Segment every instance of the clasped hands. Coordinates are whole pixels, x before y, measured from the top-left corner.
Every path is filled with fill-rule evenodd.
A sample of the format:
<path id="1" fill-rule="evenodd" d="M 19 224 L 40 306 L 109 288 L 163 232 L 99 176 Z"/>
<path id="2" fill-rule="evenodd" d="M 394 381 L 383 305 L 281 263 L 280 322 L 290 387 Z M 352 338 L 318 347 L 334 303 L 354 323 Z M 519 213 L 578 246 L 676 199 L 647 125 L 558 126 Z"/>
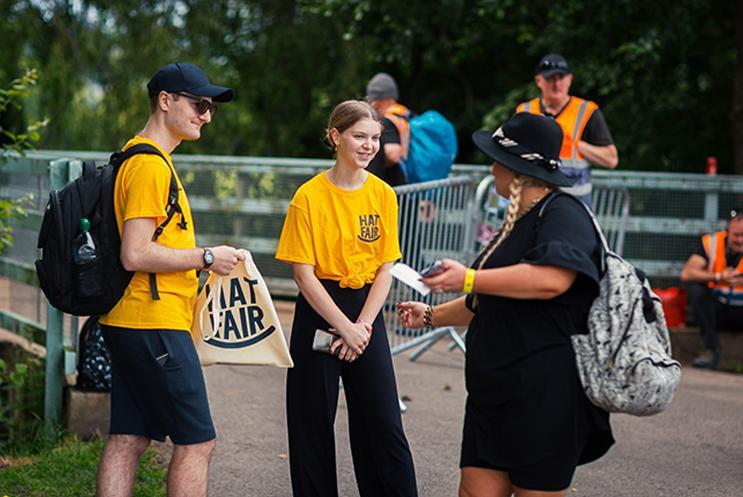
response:
<path id="1" fill-rule="evenodd" d="M 338 359 L 350 362 L 355 361 L 364 351 L 368 344 L 371 337 L 372 329 L 372 325 L 359 320 L 341 331 L 334 328 L 330 328 L 330 332 L 339 335 L 340 338 L 334 341 L 330 348 L 330 352 L 334 355 L 339 348 Z"/>

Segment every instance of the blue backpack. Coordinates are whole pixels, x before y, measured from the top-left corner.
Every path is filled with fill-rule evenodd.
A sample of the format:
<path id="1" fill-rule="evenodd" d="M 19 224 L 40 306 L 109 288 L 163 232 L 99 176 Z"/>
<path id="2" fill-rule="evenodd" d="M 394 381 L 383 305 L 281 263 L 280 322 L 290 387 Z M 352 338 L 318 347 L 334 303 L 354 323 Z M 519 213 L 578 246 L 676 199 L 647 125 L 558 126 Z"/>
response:
<path id="1" fill-rule="evenodd" d="M 401 166 L 405 174 L 408 184 L 447 178 L 457 153 L 457 138 L 453 125 L 442 115 L 436 111 L 431 110 L 410 118 L 397 114 L 387 115 L 397 127 L 403 144 L 408 142 L 407 155 L 401 162 Z M 406 137 L 405 130 L 409 130 Z M 406 119 L 406 123 L 400 122 Z"/>

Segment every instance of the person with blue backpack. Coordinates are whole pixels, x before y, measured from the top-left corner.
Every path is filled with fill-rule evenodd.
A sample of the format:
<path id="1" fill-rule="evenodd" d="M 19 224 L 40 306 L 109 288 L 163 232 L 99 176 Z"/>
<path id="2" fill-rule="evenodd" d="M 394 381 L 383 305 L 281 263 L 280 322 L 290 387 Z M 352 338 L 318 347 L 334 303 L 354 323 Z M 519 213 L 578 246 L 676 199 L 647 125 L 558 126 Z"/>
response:
<path id="1" fill-rule="evenodd" d="M 377 74 L 368 82 L 366 90 L 368 101 L 383 118 L 383 131 L 379 152 L 367 169 L 384 180 L 392 186 L 442 179 L 448 176 L 457 153 L 457 139 L 453 125 L 441 114 L 432 110 L 417 115 L 408 108 L 398 102 L 399 94 L 396 82 L 389 74 L 381 72 Z"/>
<path id="2" fill-rule="evenodd" d="M 402 126 L 407 126 L 407 118 L 410 114 L 409 109 L 397 101 L 399 94 L 396 82 L 388 73 L 377 73 L 368 83 L 366 89 L 367 99 L 382 118 L 383 131 L 380 140 L 379 151 L 369 164 L 366 169 L 385 181 L 391 186 L 405 185 L 407 181 L 401 165 L 402 160 L 406 152 L 409 133 L 405 129 L 399 128 L 393 120 L 397 118 L 401 120 L 398 124 Z"/>

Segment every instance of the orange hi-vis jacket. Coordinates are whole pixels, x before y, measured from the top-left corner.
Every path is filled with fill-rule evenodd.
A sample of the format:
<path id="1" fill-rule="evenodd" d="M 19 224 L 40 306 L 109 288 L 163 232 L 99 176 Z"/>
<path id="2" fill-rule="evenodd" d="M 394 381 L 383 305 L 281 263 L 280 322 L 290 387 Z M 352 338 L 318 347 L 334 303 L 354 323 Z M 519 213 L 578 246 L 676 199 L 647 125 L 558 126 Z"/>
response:
<path id="1" fill-rule="evenodd" d="M 719 231 L 719 232 L 703 235 L 702 239 L 702 243 L 707 256 L 708 264 L 708 269 L 712 274 L 724 271 L 728 266 L 728 262 L 726 257 L 727 237 L 727 231 Z M 721 302 L 730 305 L 743 305 L 743 286 L 735 287 L 730 287 L 726 282 L 719 282 L 711 281 L 707 284 L 715 293 Z M 736 272 L 743 272 L 743 257 L 735 268 Z"/>
<path id="2" fill-rule="evenodd" d="M 557 116 L 556 120 L 561 127 L 564 135 L 560 154 L 562 162 L 561 172 L 574 181 L 573 186 L 561 189 L 584 200 L 590 206 L 592 186 L 591 180 L 590 165 L 578 150 L 577 145 L 590 118 L 599 106 L 594 102 L 571 96 L 569 102 Z M 537 97 L 529 101 L 519 104 L 516 111 L 542 115 L 540 104 L 540 98 Z"/>
<path id="3" fill-rule="evenodd" d="M 400 138 L 400 142 L 402 149 L 402 158 L 407 159 L 410 140 L 410 132 L 409 117 L 411 114 L 410 110 L 402 104 L 396 103 L 389 108 L 385 113 L 384 117 L 390 120 L 396 127 Z"/>

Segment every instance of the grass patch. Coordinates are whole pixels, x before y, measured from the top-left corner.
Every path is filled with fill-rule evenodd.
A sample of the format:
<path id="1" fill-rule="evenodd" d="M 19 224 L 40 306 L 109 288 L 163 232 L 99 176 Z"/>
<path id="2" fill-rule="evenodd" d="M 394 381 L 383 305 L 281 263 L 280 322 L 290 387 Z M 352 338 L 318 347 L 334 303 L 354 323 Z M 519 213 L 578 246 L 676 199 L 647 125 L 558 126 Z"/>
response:
<path id="1" fill-rule="evenodd" d="M 737 374 L 743 374 L 743 362 L 734 360 L 723 361 L 720 369 L 726 372 Z"/>
<path id="2" fill-rule="evenodd" d="M 16 457 L 12 459 L 0 457 L 0 497 L 75 497 L 95 495 L 95 481 L 98 464 L 105 441 L 99 439 L 91 442 L 83 442 L 71 436 L 66 438 L 58 445 L 52 449 L 36 455 Z M 165 478 L 166 470 L 158 460 L 156 453 L 151 447 L 143 456 L 138 469 L 134 492 L 134 497 L 156 497 L 165 496 Z"/>

